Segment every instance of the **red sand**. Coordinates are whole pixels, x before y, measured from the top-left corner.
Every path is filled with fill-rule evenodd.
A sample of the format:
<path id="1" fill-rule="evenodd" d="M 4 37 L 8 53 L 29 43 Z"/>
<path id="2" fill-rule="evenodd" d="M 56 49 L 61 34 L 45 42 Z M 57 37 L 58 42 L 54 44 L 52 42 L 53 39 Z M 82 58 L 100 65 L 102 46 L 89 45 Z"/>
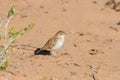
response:
<path id="1" fill-rule="evenodd" d="M 28 32 L 23 36 L 17 40 L 17 42 L 13 45 L 17 45 L 17 47 L 13 47 L 13 51 L 10 51 L 10 64 L 7 69 L 6 71 L 0 71 L 0 79 L 3 80 L 120 80 L 120 44 L 120 25 L 116 25 L 120 20 L 120 12 L 117 12 L 113 10 L 108 7 L 105 7 L 106 0 L 50 0 L 13 0 L 13 2 L 16 6 L 18 11 L 18 15 L 11 21 L 10 26 L 14 26 L 18 29 L 25 27 L 30 23 L 32 23 L 36 24 L 36 27 Z M 57 58 L 52 57 L 54 56 L 48 55 L 34 55 L 34 50 L 43 46 L 48 39 L 55 34 L 58 30 L 63 30 L 67 33 L 64 46 L 60 49 L 58 53 L 59 57 Z M 1 0 L 0 5 L 0 15 L 1 17 L 5 17 L 6 13 L 8 12 L 9 8 L 7 0 Z M 31 48 L 34 47 L 36 48 Z"/>

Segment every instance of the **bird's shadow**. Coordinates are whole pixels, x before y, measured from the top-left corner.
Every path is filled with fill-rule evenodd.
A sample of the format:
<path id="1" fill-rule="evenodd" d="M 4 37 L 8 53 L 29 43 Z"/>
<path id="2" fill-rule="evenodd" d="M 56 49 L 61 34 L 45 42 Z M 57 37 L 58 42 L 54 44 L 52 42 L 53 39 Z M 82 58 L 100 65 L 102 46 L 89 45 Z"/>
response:
<path id="1" fill-rule="evenodd" d="M 34 51 L 34 55 L 51 55 L 50 51 L 46 50 L 42 51 L 40 51 L 40 48 L 38 48 Z"/>

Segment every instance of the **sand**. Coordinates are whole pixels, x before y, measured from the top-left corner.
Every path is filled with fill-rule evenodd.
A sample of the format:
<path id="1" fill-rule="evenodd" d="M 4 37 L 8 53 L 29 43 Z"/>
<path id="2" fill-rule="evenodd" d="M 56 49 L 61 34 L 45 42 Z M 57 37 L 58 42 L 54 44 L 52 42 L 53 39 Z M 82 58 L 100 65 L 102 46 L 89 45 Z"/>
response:
<path id="1" fill-rule="evenodd" d="M 15 17 L 13 19 L 10 23 L 10 27 L 15 26 L 17 30 L 18 30 L 27 26 L 28 24 L 33 23 L 36 25 L 33 29 L 29 31 L 17 40 L 13 45 L 17 45 L 13 47 L 12 46 L 12 50 L 10 50 L 9 55 L 10 64 L 9 65 L 5 71 L 0 71 L 0 78 L 3 80 L 120 80 L 120 44 L 120 12 L 115 10 L 110 7 L 112 6 L 106 6 L 105 3 L 109 0 L 13 0 L 13 4 L 15 4 L 18 12 L 18 15 Z M 49 38 L 53 36 L 58 30 L 62 30 L 66 32 L 65 42 L 63 46 L 57 53 L 58 57 L 56 58 L 51 55 L 34 55 L 34 51 L 38 48 L 41 48 L 46 42 Z M 1 20 L 6 16 L 9 9 L 9 5 L 8 0 L 1 0 L 0 5 L 0 12 Z M 118 1 L 120 0 L 115 0 Z"/>

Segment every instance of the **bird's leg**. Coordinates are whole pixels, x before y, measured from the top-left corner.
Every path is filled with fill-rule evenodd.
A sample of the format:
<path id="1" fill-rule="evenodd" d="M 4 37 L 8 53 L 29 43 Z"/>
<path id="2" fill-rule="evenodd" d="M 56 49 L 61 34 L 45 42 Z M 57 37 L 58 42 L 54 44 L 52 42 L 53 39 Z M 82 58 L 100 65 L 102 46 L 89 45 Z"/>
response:
<path id="1" fill-rule="evenodd" d="M 51 51 L 53 56 L 56 58 L 58 57 L 55 52 L 56 51 Z"/>

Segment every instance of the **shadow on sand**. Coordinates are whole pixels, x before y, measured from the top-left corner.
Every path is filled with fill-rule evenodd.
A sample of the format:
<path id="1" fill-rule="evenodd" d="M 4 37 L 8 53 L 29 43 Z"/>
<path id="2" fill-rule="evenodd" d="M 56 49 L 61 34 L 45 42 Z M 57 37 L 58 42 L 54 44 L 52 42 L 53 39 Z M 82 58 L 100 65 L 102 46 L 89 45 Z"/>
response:
<path id="1" fill-rule="evenodd" d="M 42 51 L 40 51 L 40 48 L 38 48 L 34 51 L 34 55 L 51 55 L 50 51 L 46 50 Z"/>

